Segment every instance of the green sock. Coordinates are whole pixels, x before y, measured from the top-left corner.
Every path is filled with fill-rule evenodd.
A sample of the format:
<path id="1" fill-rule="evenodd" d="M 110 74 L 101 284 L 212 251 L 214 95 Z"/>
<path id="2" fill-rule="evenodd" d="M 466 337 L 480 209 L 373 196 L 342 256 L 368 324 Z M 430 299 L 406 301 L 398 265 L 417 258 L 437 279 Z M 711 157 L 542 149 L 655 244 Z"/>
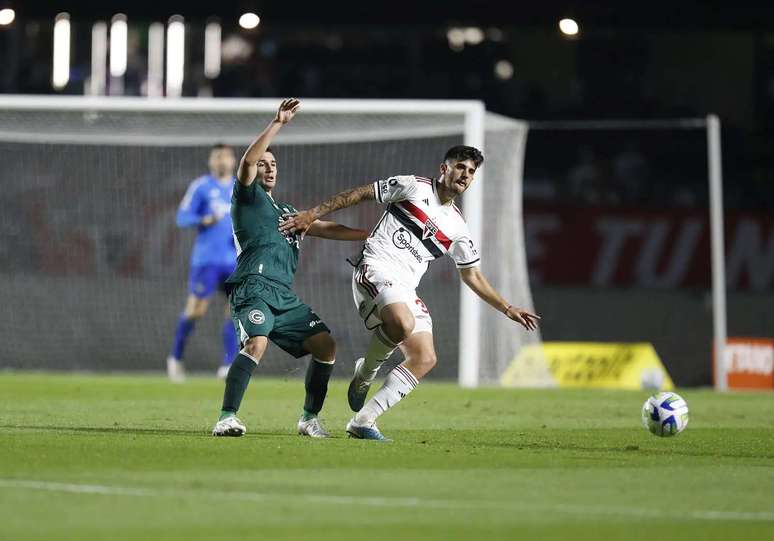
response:
<path id="1" fill-rule="evenodd" d="M 304 421 L 308 421 L 309 420 L 317 417 L 317 414 L 310 412 L 306 410 L 303 410 L 302 420 Z"/>
<path id="2" fill-rule="evenodd" d="M 304 406 L 304 416 L 306 421 L 307 416 L 313 417 L 318 415 L 322 408 L 327 392 L 329 379 L 333 369 L 333 363 L 325 363 L 313 358 L 312 358 L 309 363 L 306 373 L 305 382 L 306 396 Z"/>
<path id="3" fill-rule="evenodd" d="M 257 365 L 253 360 L 243 354 L 239 354 L 234 360 L 227 375 L 222 408 L 221 411 L 221 419 L 235 414 L 238 410 L 252 375 Z"/>
<path id="4" fill-rule="evenodd" d="M 235 412 L 230 411 L 222 410 L 219 417 L 219 420 L 222 420 L 226 418 L 235 416 Z"/>

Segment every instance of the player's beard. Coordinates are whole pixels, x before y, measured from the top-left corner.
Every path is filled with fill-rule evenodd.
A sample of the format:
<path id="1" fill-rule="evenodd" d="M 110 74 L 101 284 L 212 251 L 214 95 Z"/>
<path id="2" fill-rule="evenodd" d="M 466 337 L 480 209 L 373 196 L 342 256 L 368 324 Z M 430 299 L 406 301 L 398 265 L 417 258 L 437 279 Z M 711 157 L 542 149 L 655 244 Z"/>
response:
<path id="1" fill-rule="evenodd" d="M 452 179 L 450 183 L 450 191 L 454 194 L 458 196 L 463 194 L 469 186 L 470 182 L 469 180 L 461 181 L 462 185 L 457 179 Z"/>

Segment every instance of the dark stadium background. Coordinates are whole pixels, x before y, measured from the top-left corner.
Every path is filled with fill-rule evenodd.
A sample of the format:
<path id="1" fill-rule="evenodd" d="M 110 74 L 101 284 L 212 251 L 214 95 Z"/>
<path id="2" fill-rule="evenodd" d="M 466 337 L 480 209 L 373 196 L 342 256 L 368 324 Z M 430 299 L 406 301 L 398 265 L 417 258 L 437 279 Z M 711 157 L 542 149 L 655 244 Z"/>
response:
<path id="1" fill-rule="evenodd" d="M 512 117 L 538 121 L 593 119 L 658 119 L 718 114 L 723 122 L 723 151 L 728 244 L 735 240 L 739 229 L 758 231 L 759 252 L 730 279 L 729 335 L 770 336 L 774 325 L 774 276 L 772 269 L 774 223 L 774 8 L 746 8 L 727 2 L 651 2 L 623 7 L 617 2 L 231 2 L 0 2 L 0 8 L 11 5 L 17 12 L 16 23 L 0 30 L 0 93 L 51 94 L 52 20 L 61 10 L 71 13 L 73 40 L 71 80 L 59 94 L 82 95 L 89 64 L 89 30 L 92 23 L 120 12 L 128 16 L 130 28 L 182 14 L 187 22 L 185 96 L 205 95 L 218 97 L 467 98 L 483 100 L 489 110 Z M 648 226 L 660 220 L 672 227 L 661 267 L 669 265 L 668 249 L 685 219 L 707 220 L 706 156 L 703 138 L 638 132 L 623 137 L 608 133 L 564 134 L 538 131 L 530 135 L 525 172 L 525 209 L 527 224 L 551 215 L 571 224 L 575 250 L 584 251 L 589 238 L 578 224 L 593 217 L 640 220 Z M 622 254 L 609 282 L 596 284 L 584 270 L 572 268 L 578 254 L 550 248 L 551 236 L 543 238 L 544 260 L 530 244 L 535 301 L 538 310 L 550 315 L 543 328 L 544 340 L 640 340 L 643 333 L 652 339 L 679 384 L 710 384 L 709 252 L 699 247 L 688 271 L 675 283 L 646 284 L 634 273 L 639 247 L 631 246 Z M 210 82 L 201 75 L 203 26 L 213 16 L 223 24 L 223 39 L 233 35 L 245 48 L 245 58 L 224 63 L 220 77 Z M 130 48 L 124 94 L 139 95 L 145 66 L 143 39 Z M 484 40 L 452 50 L 448 38 L 449 28 L 481 27 Z M 581 26 L 580 35 L 571 39 L 558 33 L 557 20 L 573 16 Z M 257 12 L 263 21 L 255 31 L 240 30 L 236 20 L 245 10 Z M 659 327 L 667 313 L 672 325 L 685 325 L 682 337 L 659 340 Z M 616 326 L 616 311 L 635 311 L 642 319 L 642 328 Z M 591 301 L 610 317 L 592 322 L 579 317 Z M 513 68 L 512 77 L 497 76 L 494 65 L 505 59 Z"/>

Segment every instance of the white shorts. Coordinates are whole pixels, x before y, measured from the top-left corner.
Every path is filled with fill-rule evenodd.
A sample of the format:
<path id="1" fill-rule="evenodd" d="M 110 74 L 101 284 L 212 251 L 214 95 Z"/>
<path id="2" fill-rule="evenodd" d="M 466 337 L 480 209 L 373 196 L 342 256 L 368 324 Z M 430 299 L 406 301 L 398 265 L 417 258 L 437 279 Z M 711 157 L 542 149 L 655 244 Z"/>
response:
<path id="1" fill-rule="evenodd" d="M 382 272 L 365 263 L 361 263 L 353 272 L 352 287 L 354 301 L 359 313 L 365 324 L 367 329 L 372 330 L 379 326 L 382 322 L 379 315 L 385 306 L 399 302 L 405 303 L 415 318 L 415 324 L 413 333 L 424 332 L 432 332 L 432 321 L 429 311 L 424 303 L 416 294 L 416 290 L 394 283 Z"/>

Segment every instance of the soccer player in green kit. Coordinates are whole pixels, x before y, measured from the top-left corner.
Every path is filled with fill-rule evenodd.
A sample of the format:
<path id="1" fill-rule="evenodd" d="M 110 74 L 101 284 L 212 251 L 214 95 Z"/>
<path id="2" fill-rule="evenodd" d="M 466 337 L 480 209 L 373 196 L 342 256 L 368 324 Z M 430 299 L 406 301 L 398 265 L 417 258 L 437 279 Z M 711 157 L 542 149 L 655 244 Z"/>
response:
<path id="1" fill-rule="evenodd" d="M 221 415 L 212 432 L 214 436 L 242 436 L 247 430 L 236 415 L 249 382 L 267 347 L 269 340 L 296 358 L 311 354 L 305 380 L 306 395 L 302 414 L 297 426 L 299 434 L 319 438 L 329 436 L 318 419 L 327 391 L 328 382 L 335 360 L 336 346 L 328 328 L 318 315 L 298 298 L 292 290 L 302 235 L 279 233 L 278 228 L 284 215 L 296 212 L 294 206 L 273 199 L 277 176 L 276 158 L 269 145 L 282 126 L 290 121 L 299 109 L 301 103 L 296 99 L 287 99 L 282 102 L 274 119 L 247 149 L 240 163 L 232 196 L 231 213 L 237 256 L 237 268 L 226 281 L 232 316 L 242 349 L 234 360 L 227 375 Z M 363 241 L 369 234 L 365 231 L 318 220 L 306 231 L 308 235 L 337 240 Z"/>

